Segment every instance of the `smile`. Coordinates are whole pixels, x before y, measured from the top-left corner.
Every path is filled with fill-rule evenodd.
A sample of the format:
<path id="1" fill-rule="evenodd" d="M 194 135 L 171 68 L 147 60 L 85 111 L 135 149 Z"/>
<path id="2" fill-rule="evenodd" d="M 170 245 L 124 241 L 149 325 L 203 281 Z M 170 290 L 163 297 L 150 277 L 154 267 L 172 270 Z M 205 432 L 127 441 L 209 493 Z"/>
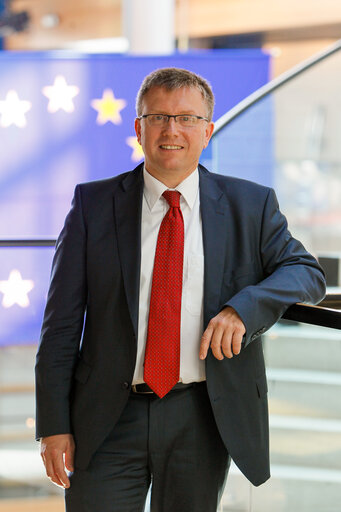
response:
<path id="1" fill-rule="evenodd" d="M 161 145 L 160 147 L 161 149 L 172 150 L 179 150 L 184 148 L 182 146 L 174 145 Z"/>

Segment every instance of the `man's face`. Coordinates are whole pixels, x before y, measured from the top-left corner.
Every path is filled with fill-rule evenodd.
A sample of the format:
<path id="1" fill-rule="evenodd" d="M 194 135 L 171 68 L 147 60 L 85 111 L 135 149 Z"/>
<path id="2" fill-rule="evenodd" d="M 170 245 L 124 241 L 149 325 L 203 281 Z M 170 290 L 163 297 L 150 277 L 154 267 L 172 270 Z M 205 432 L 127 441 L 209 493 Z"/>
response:
<path id="1" fill-rule="evenodd" d="M 138 140 L 144 150 L 146 169 L 159 180 L 172 178 L 170 179 L 180 182 L 197 167 L 201 152 L 207 146 L 213 131 L 214 124 L 203 120 L 198 121 L 198 125 L 191 127 L 182 127 L 179 122 L 175 122 L 174 118 L 170 118 L 164 126 L 149 126 L 147 119 L 136 119 L 135 128 Z M 142 114 L 189 114 L 207 117 L 207 108 L 204 100 L 199 90 L 192 87 L 185 87 L 173 90 L 169 90 L 159 87 L 154 87 L 143 97 Z"/>

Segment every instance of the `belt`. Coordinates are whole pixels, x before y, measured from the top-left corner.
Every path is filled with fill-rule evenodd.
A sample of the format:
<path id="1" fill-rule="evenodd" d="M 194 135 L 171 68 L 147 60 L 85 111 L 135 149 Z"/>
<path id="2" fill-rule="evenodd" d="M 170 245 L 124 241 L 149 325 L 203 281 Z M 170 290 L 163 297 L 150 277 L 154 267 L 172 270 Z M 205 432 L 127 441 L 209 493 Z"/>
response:
<path id="1" fill-rule="evenodd" d="M 143 383 L 142 384 L 132 385 L 131 387 L 131 391 L 136 394 L 151 394 L 156 395 L 156 394 L 147 384 Z M 178 382 L 171 390 L 171 392 L 174 391 L 178 391 L 193 387 L 200 383 L 197 382 L 185 383 Z"/>

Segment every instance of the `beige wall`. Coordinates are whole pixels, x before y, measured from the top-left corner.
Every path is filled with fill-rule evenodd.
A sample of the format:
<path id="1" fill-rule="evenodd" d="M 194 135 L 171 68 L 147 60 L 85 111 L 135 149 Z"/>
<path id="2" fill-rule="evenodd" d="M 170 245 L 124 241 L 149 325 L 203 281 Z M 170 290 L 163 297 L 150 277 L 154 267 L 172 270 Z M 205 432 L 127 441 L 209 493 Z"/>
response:
<path id="1" fill-rule="evenodd" d="M 269 43 L 263 45 L 263 49 L 272 55 L 271 70 L 271 77 L 276 77 L 312 56 L 313 55 L 323 50 L 332 44 L 335 41 L 331 39 L 319 39 L 317 40 L 291 41 L 287 42 L 282 41 Z"/>

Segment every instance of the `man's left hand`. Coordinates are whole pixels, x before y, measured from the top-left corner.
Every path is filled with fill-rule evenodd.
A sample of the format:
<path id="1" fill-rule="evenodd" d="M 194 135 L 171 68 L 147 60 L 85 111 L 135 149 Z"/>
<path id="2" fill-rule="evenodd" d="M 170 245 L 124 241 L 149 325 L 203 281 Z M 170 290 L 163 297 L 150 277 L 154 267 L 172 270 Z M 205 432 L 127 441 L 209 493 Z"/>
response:
<path id="1" fill-rule="evenodd" d="M 211 319 L 201 339 L 200 351 L 199 353 L 200 359 L 205 359 L 207 355 L 209 347 L 211 347 L 214 357 L 219 360 L 223 360 L 225 356 L 231 358 L 240 353 L 243 336 L 245 334 L 246 330 L 245 326 L 237 312 L 233 308 L 228 306 L 223 309 L 220 313 Z"/>

